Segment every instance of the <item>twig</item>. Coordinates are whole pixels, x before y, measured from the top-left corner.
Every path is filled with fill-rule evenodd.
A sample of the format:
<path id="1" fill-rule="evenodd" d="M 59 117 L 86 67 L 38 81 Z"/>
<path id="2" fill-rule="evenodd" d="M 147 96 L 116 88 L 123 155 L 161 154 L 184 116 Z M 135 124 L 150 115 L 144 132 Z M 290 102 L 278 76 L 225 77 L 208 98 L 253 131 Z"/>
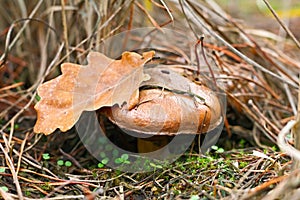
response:
<path id="1" fill-rule="evenodd" d="M 21 165 L 22 156 L 24 151 L 24 148 L 26 144 L 28 138 L 29 132 L 27 132 L 24 139 L 23 140 L 21 145 L 20 152 L 18 160 L 17 168 L 16 172 L 17 176 Z"/>
<path id="2" fill-rule="evenodd" d="M 164 1 L 165 0 L 160 0 L 160 1 L 163 5 L 167 12 L 172 22 L 174 22 L 174 18 L 170 10 Z"/>
<path id="3" fill-rule="evenodd" d="M 202 40 L 198 39 L 194 47 L 195 54 L 196 58 L 197 68 L 197 74 L 199 77 L 200 73 L 200 61 L 199 56 L 197 50 L 199 45 L 201 41 Z M 205 36 L 201 36 L 201 38 L 203 37 Z"/>
<path id="4" fill-rule="evenodd" d="M 286 178 L 287 178 L 287 175 L 282 175 L 284 176 L 277 177 L 270 180 L 252 189 L 250 189 L 249 193 L 245 196 L 240 199 L 245 200 L 250 199 L 255 196 L 256 196 L 262 192 L 263 191 L 267 189 L 272 185 L 280 182 Z"/>
<path id="5" fill-rule="evenodd" d="M 283 85 L 285 89 L 286 94 L 291 106 L 293 112 L 296 117 L 297 114 L 297 108 L 295 104 L 293 96 L 287 84 L 285 82 Z"/>
<path id="6" fill-rule="evenodd" d="M 19 199 L 22 200 L 23 198 L 23 196 L 19 181 L 15 170 L 14 165 L 10 157 L 7 152 L 4 148 L 1 142 L 0 144 L 0 148 L 2 152 L 3 152 L 6 159 L 7 164 L 11 172 L 14 182 L 15 185 L 17 190 L 18 196 Z M 8 149 L 8 146 L 7 147 Z"/>
<path id="7" fill-rule="evenodd" d="M 300 44 L 298 40 L 296 39 L 294 35 L 284 23 L 278 16 L 274 9 L 272 7 L 267 0 L 263 0 L 266 5 L 270 11 L 271 11 L 273 15 L 281 26 L 287 33 L 292 39 L 295 43 L 300 50 Z"/>
<path id="8" fill-rule="evenodd" d="M 61 0 L 61 7 L 62 7 L 61 11 L 62 17 L 63 31 L 64 39 L 66 47 L 66 53 L 69 54 L 69 49 L 68 34 L 68 28 L 66 18 L 65 2 L 65 0 Z M 67 58 L 67 61 L 69 61 L 69 55 Z"/>
<path id="9" fill-rule="evenodd" d="M 298 103 L 297 107 L 298 106 L 296 119 L 296 123 L 293 129 L 294 138 L 295 142 L 295 148 L 299 150 L 300 150 L 300 78 L 299 76 L 299 81 L 298 98 Z M 294 169 L 300 168 L 300 161 L 298 160 L 297 159 L 294 165 Z"/>
<path id="10" fill-rule="evenodd" d="M 267 200 L 286 199 L 292 199 L 287 197 L 293 193 L 291 190 L 293 190 L 299 187 L 300 182 L 299 175 L 299 169 L 293 172 L 286 178 L 271 192 L 263 198 L 263 200 Z"/>
<path id="11" fill-rule="evenodd" d="M 297 124 L 297 121 L 293 120 L 292 120 L 288 122 L 279 133 L 277 142 L 279 147 L 289 155 L 295 159 L 299 161 L 300 161 L 300 151 L 296 149 L 287 143 L 285 141 L 285 136 L 290 133 L 291 129 Z"/>
<path id="12" fill-rule="evenodd" d="M 137 2 L 139 1 L 135 1 L 135 3 L 138 7 L 138 8 L 142 10 L 142 12 L 144 12 L 147 16 L 150 21 L 153 25 L 155 27 L 159 30 L 163 32 L 160 26 L 159 25 L 148 12 L 140 3 Z"/>

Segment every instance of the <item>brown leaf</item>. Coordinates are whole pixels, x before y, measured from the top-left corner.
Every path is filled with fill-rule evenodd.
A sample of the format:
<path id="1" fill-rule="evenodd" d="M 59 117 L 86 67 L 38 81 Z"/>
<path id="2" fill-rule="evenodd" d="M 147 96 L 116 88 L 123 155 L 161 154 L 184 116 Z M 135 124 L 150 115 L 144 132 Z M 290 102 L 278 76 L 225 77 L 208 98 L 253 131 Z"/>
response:
<path id="1" fill-rule="evenodd" d="M 131 95 L 135 96 L 141 82 L 145 80 L 147 76 L 143 72 L 143 65 L 154 56 L 154 51 L 143 53 L 143 56 L 132 52 L 123 52 L 121 60 L 113 60 L 100 53 L 92 52 L 88 55 L 88 65 L 84 66 L 68 63 L 62 64 L 61 69 L 62 75 L 39 86 L 38 93 L 41 99 L 34 108 L 37 110 L 37 121 L 34 127 L 35 133 L 43 133 L 47 135 L 51 133 L 58 128 L 62 131 L 67 131 L 76 123 L 83 111 L 89 111 L 96 110 L 104 106 L 113 106 L 115 103 L 120 105 L 125 102 L 129 102 Z"/>

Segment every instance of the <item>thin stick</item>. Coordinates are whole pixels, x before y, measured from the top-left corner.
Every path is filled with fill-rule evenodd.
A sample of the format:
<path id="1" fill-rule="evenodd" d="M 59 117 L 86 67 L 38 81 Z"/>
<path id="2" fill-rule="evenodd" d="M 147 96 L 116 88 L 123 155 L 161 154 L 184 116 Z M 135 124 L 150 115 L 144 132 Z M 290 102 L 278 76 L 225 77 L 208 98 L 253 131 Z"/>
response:
<path id="1" fill-rule="evenodd" d="M 248 199 L 249 199 L 255 196 L 259 193 L 265 190 L 270 188 L 271 185 L 276 184 L 286 179 L 287 177 L 287 175 L 282 175 L 284 176 L 280 176 L 267 181 L 262 184 L 258 185 L 257 187 L 250 189 L 250 190 L 246 196 L 242 197 L 243 200 Z"/>
<path id="2" fill-rule="evenodd" d="M 174 22 L 174 18 L 171 12 L 164 1 L 162 0 L 159 1 L 163 4 L 163 5 L 167 12 L 172 22 Z"/>
<path id="3" fill-rule="evenodd" d="M 153 25 L 155 27 L 159 30 L 163 32 L 161 28 L 157 22 L 155 20 L 148 12 L 141 4 L 136 1 L 135 0 L 135 5 L 137 5 L 137 6 L 141 11 L 145 13 L 148 18 Z"/>
<path id="4" fill-rule="evenodd" d="M 274 9 L 272 7 L 267 0 L 263 0 L 266 5 L 278 22 L 291 38 L 295 43 L 300 50 L 300 44 L 298 40 L 296 39 L 294 35 L 284 23 L 278 16 Z"/>
<path id="5" fill-rule="evenodd" d="M 195 45 L 195 50 L 194 48 L 196 58 L 197 66 L 197 74 L 199 77 L 200 73 L 200 63 L 199 56 L 197 52 L 198 46 L 200 43 L 200 39 L 198 40 L 197 41 Z"/>
<path id="6" fill-rule="evenodd" d="M 18 195 L 18 199 L 23 199 L 23 196 L 19 181 L 18 182 L 18 178 L 15 170 L 14 165 L 10 157 L 7 152 L 4 148 L 1 142 L 0 144 L 0 148 L 1 150 L 4 154 L 6 161 L 7 165 L 9 168 L 11 172 L 13 179 L 14 184 L 15 184 Z M 7 148 L 9 148 L 8 145 Z"/>
<path id="7" fill-rule="evenodd" d="M 22 142 L 20 150 L 20 152 L 18 160 L 16 173 L 18 176 L 18 173 L 20 169 L 21 165 L 22 157 L 26 143 L 27 143 L 28 136 L 30 132 L 27 132 L 23 141 Z"/>
<path id="8" fill-rule="evenodd" d="M 298 161 L 300 161 L 300 151 L 296 149 L 290 145 L 285 142 L 285 136 L 290 133 L 291 129 L 295 126 L 297 122 L 294 120 L 292 120 L 288 122 L 284 128 L 283 126 L 283 128 L 278 135 L 278 139 L 277 142 L 279 147 L 289 155 L 293 158 L 297 160 Z"/>
<path id="9" fill-rule="evenodd" d="M 65 7 L 65 1 L 63 0 L 61 0 L 61 4 L 62 8 L 61 13 L 62 13 L 62 17 L 63 31 L 64 39 L 66 47 L 66 53 L 69 55 L 69 50 L 68 35 L 68 30 L 66 18 Z M 69 61 L 69 56 L 67 57 L 67 61 Z"/>
<path id="10" fill-rule="evenodd" d="M 202 53 L 204 59 L 208 67 L 214 83 L 217 88 L 217 86 L 216 79 L 214 75 L 214 73 L 210 64 L 209 63 L 205 54 L 205 51 L 203 43 L 204 43 L 203 40 L 204 40 L 204 36 L 201 36 L 200 41 Z"/>
<path id="11" fill-rule="evenodd" d="M 298 107 L 296 119 L 296 123 L 293 129 L 294 140 L 295 144 L 295 148 L 299 150 L 300 150 L 300 78 L 299 76 L 299 81 L 298 98 L 298 105 L 297 105 Z M 295 168 L 293 169 L 297 169 L 300 168 L 300 161 L 298 160 L 296 160 L 296 161 L 293 167 Z"/>

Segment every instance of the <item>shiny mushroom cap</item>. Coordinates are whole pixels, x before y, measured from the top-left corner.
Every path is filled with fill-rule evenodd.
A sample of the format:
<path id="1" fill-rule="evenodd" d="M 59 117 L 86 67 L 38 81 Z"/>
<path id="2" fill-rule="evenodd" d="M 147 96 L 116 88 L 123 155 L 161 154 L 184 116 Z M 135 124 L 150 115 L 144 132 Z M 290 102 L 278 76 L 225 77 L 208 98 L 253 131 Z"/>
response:
<path id="1" fill-rule="evenodd" d="M 124 105 L 120 107 L 116 105 L 110 108 L 105 108 L 104 112 L 111 121 L 121 128 L 132 132 L 145 134 L 158 135 L 167 135 L 171 136 L 181 134 L 198 134 L 208 132 L 218 126 L 222 122 L 221 111 L 221 104 L 214 92 L 206 86 L 197 84 L 175 72 L 170 70 L 156 68 L 147 70 L 145 71 L 151 76 L 150 80 L 145 82 L 139 94 L 138 104 L 132 109 L 128 109 L 128 106 Z"/>

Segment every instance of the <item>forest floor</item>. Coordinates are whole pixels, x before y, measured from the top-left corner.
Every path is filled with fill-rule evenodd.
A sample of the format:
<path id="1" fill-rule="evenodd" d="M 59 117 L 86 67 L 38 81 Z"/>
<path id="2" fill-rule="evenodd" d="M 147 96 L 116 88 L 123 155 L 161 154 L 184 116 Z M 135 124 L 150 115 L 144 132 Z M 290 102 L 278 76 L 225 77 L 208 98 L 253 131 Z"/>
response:
<path id="1" fill-rule="evenodd" d="M 295 153 L 293 135 L 282 131 L 287 124 L 295 123 L 299 109 L 297 104 L 299 91 L 300 51 L 296 41 L 300 39 L 300 5 L 294 0 L 285 10 L 271 0 L 271 5 L 275 7 L 279 18 L 283 18 L 286 25 L 280 25 L 266 6 L 246 5 L 240 9 L 239 4 L 216 1 L 113 1 L 47 1 L 37 0 L 28 2 L 20 1 L 3 1 L 0 7 L 0 193 L 3 199 L 177 199 L 298 199 L 300 182 Z M 129 172 L 123 169 L 134 169 L 137 158 L 114 149 L 106 140 L 99 142 L 103 149 L 112 153 L 109 157 L 103 152 L 96 156 L 90 151 L 76 127 L 64 132 L 57 130 L 49 135 L 37 134 L 33 130 L 37 117 L 34 107 L 41 99 L 36 89 L 44 82 L 50 80 L 61 74 L 60 65 L 66 62 L 85 64 L 88 53 L 92 51 L 104 51 L 116 60 L 124 51 L 147 50 L 155 50 L 161 63 L 194 66 L 193 70 L 198 70 L 197 65 L 207 77 L 217 80 L 218 88 L 224 90 L 224 127 L 215 145 L 206 153 L 199 152 L 200 140 L 197 135 L 187 150 L 177 159 L 170 163 L 156 163 L 151 160 L 144 161 L 144 171 Z M 144 38 L 140 35 L 130 38 L 126 33 L 119 37 L 115 35 L 127 31 L 132 31 L 145 27 L 152 27 L 156 31 L 150 31 L 146 28 L 138 31 L 151 35 L 151 40 L 145 40 L 150 46 L 133 46 Z M 114 135 L 121 130 L 104 120 L 103 122 Z M 184 33 L 177 36 L 163 28 Z M 123 139 L 115 139 L 122 147 Z M 295 38 L 283 29 L 290 29 Z M 204 41 L 198 40 L 204 35 Z M 212 64 L 213 70 L 209 69 Z"/>

